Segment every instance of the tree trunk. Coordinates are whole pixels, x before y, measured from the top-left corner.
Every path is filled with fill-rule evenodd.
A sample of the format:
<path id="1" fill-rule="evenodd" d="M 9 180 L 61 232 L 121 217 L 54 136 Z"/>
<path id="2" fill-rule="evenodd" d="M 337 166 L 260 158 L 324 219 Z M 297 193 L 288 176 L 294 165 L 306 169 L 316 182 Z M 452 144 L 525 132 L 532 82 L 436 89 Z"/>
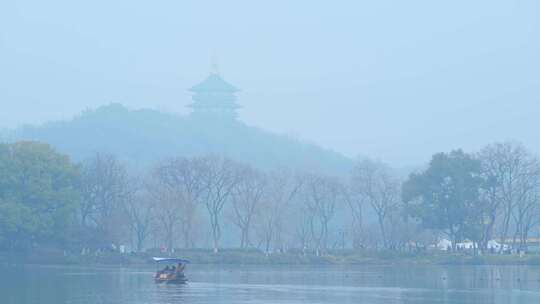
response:
<path id="1" fill-rule="evenodd" d="M 387 244 L 386 233 L 384 223 L 384 218 L 382 216 L 378 216 L 378 220 L 381 232 L 381 234 L 383 242 L 383 248 L 387 249 Z"/>
<path id="2" fill-rule="evenodd" d="M 506 208 L 503 223 L 503 230 L 501 236 L 501 248 L 504 248 L 504 246 L 506 243 L 506 239 L 508 235 L 510 221 L 511 217 L 512 209 L 510 208 Z"/>
<path id="3" fill-rule="evenodd" d="M 219 249 L 220 229 L 219 223 L 217 217 L 217 215 L 213 214 L 211 219 L 213 240 L 213 251 L 216 255 L 218 253 Z"/>

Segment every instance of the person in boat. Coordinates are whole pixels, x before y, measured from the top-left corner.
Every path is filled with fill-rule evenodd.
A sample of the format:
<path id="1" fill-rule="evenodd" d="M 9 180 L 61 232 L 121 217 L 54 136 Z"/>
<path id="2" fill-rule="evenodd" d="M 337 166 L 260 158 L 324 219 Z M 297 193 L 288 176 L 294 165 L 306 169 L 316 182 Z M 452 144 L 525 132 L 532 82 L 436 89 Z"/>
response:
<path id="1" fill-rule="evenodd" d="M 169 266 L 166 266 L 164 269 L 160 270 L 157 271 L 155 275 L 156 279 L 157 278 L 161 276 L 161 274 L 167 273 L 169 269 L 168 270 Z"/>
<path id="2" fill-rule="evenodd" d="M 176 269 L 176 278 L 182 278 L 182 280 L 185 276 L 184 274 L 185 264 L 179 263 Z"/>
<path id="3" fill-rule="evenodd" d="M 155 277 L 157 278 L 161 276 L 162 274 L 169 275 L 171 273 L 171 269 L 168 265 L 162 270 L 157 271 Z"/>
<path id="4" fill-rule="evenodd" d="M 180 274 L 183 274 L 185 267 L 185 265 L 181 263 L 178 263 L 178 265 L 176 269 L 176 272 Z"/>

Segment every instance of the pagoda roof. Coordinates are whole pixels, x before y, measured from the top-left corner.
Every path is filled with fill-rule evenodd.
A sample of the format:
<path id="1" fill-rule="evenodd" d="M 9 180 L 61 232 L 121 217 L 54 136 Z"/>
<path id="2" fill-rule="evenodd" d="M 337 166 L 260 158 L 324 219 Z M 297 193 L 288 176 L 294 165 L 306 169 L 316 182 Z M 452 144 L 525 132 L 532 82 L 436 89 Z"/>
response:
<path id="1" fill-rule="evenodd" d="M 212 102 L 208 101 L 206 102 L 196 101 L 186 106 L 195 109 L 237 109 L 242 107 L 234 102 Z"/>
<path id="2" fill-rule="evenodd" d="M 212 73 L 202 82 L 190 88 L 189 91 L 194 92 L 226 92 L 231 93 L 238 92 L 239 89 L 224 80 L 220 75 L 216 73 Z"/>

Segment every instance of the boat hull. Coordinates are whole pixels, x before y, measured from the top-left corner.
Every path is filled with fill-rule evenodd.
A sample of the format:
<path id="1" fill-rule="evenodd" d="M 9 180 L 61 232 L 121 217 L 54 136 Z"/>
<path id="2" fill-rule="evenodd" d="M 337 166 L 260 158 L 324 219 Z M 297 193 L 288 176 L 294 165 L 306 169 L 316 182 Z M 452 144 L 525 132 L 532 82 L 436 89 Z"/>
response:
<path id="1" fill-rule="evenodd" d="M 184 277 L 172 278 L 155 278 L 155 283 L 162 284 L 185 284 L 189 281 L 188 280 L 184 275 Z"/>

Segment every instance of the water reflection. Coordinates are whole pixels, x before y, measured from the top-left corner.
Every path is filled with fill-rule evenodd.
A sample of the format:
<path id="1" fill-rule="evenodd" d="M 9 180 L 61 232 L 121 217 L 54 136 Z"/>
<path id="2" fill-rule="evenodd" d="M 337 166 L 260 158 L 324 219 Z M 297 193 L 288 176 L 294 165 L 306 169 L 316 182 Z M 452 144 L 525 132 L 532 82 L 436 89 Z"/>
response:
<path id="1" fill-rule="evenodd" d="M 127 303 L 132 304 L 155 303 L 384 303 L 449 303 L 453 304 L 470 303 L 540 303 L 540 267 L 504 266 L 499 267 L 481 266 L 440 267 L 430 266 L 400 267 L 324 266 L 233 266 L 193 265 L 187 273 L 191 282 L 187 285 L 157 285 L 152 280 L 153 269 L 90 267 L 0 267 L 0 303 L 38 303 L 42 304 L 71 303 L 89 304 L 94 303 Z"/>

